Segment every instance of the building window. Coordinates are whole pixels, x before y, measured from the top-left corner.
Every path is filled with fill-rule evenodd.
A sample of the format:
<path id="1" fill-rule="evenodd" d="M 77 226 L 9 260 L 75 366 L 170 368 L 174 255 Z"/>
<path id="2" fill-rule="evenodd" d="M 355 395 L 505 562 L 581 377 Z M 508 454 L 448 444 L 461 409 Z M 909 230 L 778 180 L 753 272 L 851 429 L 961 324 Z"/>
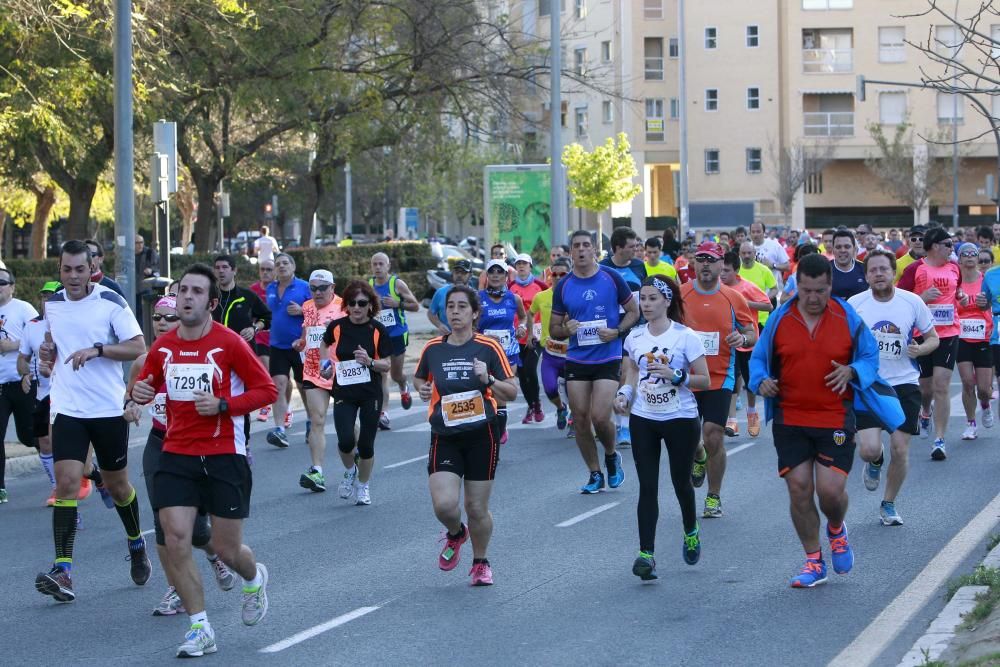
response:
<path id="1" fill-rule="evenodd" d="M 853 0 L 802 0 L 802 8 L 805 10 L 817 10 L 840 9 L 849 9 L 853 8 Z"/>
<path id="2" fill-rule="evenodd" d="M 675 37 L 671 37 L 668 41 L 668 54 L 669 58 L 675 59 L 679 57 L 679 40 Z"/>
<path id="3" fill-rule="evenodd" d="M 883 92 L 879 94 L 879 123 L 887 125 L 897 125 L 903 123 L 907 112 L 907 101 L 905 92 Z"/>
<path id="4" fill-rule="evenodd" d="M 802 29 L 803 72 L 812 74 L 821 73 L 845 73 L 853 71 L 853 29 Z"/>
<path id="5" fill-rule="evenodd" d="M 805 181 L 805 185 L 804 187 L 806 194 L 823 194 L 823 186 L 822 171 L 817 171 L 813 169 L 809 171 Z"/>
<path id="6" fill-rule="evenodd" d="M 549 16 L 551 12 L 551 8 L 552 0 L 538 0 L 538 16 Z M 561 12 L 565 11 L 565 0 L 560 0 Z"/>
<path id="7" fill-rule="evenodd" d="M 705 49 L 711 50 L 717 48 L 717 28 L 713 27 L 707 27 L 704 31 L 704 41 Z"/>
<path id="8" fill-rule="evenodd" d="M 575 5 L 574 14 L 575 18 L 580 19 L 585 18 L 587 13 L 586 4 L 586 0 L 575 0 Z"/>
<path id="9" fill-rule="evenodd" d="M 719 149 L 705 149 L 705 174 L 720 174 L 720 153 Z"/>
<path id="10" fill-rule="evenodd" d="M 746 148 L 746 169 L 747 173 L 757 174 L 762 172 L 762 148 Z"/>
<path id="11" fill-rule="evenodd" d="M 649 98 L 645 100 L 645 117 L 646 129 L 645 134 L 647 142 L 660 142 L 664 141 L 664 100 L 661 98 Z"/>
<path id="12" fill-rule="evenodd" d="M 612 58 L 612 44 L 610 40 L 601 42 L 601 60 L 603 63 L 607 63 L 611 62 Z"/>
<path id="13" fill-rule="evenodd" d="M 644 77 L 647 80 L 663 80 L 664 61 L 663 54 L 663 39 L 658 37 L 646 37 L 644 40 L 644 68 L 645 72 Z"/>
<path id="14" fill-rule="evenodd" d="M 584 138 L 588 136 L 589 125 L 588 112 L 587 107 L 580 107 L 575 109 L 575 135 L 579 138 Z"/>
<path id="15" fill-rule="evenodd" d="M 746 27 L 746 46 L 749 48 L 755 48 L 759 46 L 759 26 L 755 25 L 750 25 Z"/>
<path id="16" fill-rule="evenodd" d="M 664 17 L 663 0 L 644 0 L 643 4 L 644 18 L 647 19 L 661 19 Z"/>
<path id="17" fill-rule="evenodd" d="M 937 92 L 937 114 L 939 123 L 946 124 L 962 124 L 964 117 L 964 100 L 961 95 Z"/>
<path id="18" fill-rule="evenodd" d="M 746 104 L 748 110 L 758 110 L 760 107 L 760 92 L 758 87 L 749 87 L 747 90 L 747 97 Z"/>
<path id="19" fill-rule="evenodd" d="M 585 47 L 581 47 L 574 50 L 574 71 L 581 76 L 586 74 L 586 69 L 587 51 Z"/>
<path id="20" fill-rule="evenodd" d="M 705 94 L 705 101 L 704 105 L 706 111 L 717 111 L 719 106 L 719 100 L 718 89 L 706 89 Z"/>
<path id="21" fill-rule="evenodd" d="M 671 120 L 675 120 L 679 119 L 680 113 L 680 106 L 678 98 L 670 98 L 669 103 L 669 117 Z"/>
<path id="22" fill-rule="evenodd" d="M 602 103 L 602 123 L 611 123 L 613 120 L 613 108 L 611 100 L 603 100 Z"/>
<path id="23" fill-rule="evenodd" d="M 951 25 L 940 25 L 935 27 L 934 42 L 934 48 L 938 55 L 958 61 L 962 61 L 962 51 L 963 36 L 962 32 L 957 26 Z"/>
<path id="24" fill-rule="evenodd" d="M 879 62 L 884 63 L 894 63 L 905 62 L 906 58 L 905 43 L 905 26 L 879 27 Z"/>
<path id="25" fill-rule="evenodd" d="M 993 45 L 991 57 L 995 59 L 1000 58 L 1000 25 L 991 25 L 991 36 Z M 993 96 L 994 103 L 997 100 L 997 96 Z"/>

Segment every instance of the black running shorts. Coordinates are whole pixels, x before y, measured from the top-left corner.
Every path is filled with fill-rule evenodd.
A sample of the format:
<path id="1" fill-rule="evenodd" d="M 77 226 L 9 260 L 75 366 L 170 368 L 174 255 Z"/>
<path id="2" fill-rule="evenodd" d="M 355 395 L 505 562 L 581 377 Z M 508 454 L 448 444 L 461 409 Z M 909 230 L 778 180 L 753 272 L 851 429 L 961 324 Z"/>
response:
<path id="1" fill-rule="evenodd" d="M 51 428 L 54 461 L 73 460 L 85 463 L 90 445 L 93 445 L 99 468 L 106 471 L 118 471 L 127 468 L 128 438 L 128 424 L 123 416 L 98 418 L 81 418 L 57 414 Z"/>
<path id="2" fill-rule="evenodd" d="M 774 423 L 773 428 L 774 445 L 778 455 L 778 475 L 783 476 L 799 465 L 810 460 L 848 476 L 854 460 L 855 443 L 854 432 L 850 430 L 793 426 Z"/>
<path id="3" fill-rule="evenodd" d="M 464 431 L 455 435 L 447 435 L 433 434 L 428 457 L 428 473 L 449 472 L 470 481 L 489 481 L 494 479 L 499 453 L 499 439 L 495 434 L 496 424 L 488 423 L 475 431 Z"/>
<path id="4" fill-rule="evenodd" d="M 209 456 L 198 456 L 184 455 L 171 452 L 161 452 L 159 466 L 154 475 L 152 503 L 154 510 L 170 507 L 196 507 L 211 515 L 231 519 L 246 519 L 249 515 L 252 486 L 252 474 L 246 457 L 238 454 L 224 454 Z"/>

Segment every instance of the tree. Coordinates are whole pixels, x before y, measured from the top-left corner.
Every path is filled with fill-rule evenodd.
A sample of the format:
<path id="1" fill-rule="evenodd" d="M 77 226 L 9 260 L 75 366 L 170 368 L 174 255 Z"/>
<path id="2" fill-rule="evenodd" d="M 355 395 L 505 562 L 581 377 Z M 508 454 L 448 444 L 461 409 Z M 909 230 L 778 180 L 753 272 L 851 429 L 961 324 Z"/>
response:
<path id="1" fill-rule="evenodd" d="M 638 172 L 630 151 L 630 146 L 626 133 L 619 133 L 616 140 L 609 137 L 604 144 L 588 152 L 578 143 L 569 144 L 564 149 L 561 159 L 567 170 L 568 188 L 575 206 L 596 212 L 600 218 L 613 204 L 628 201 L 641 192 L 641 186 L 631 182 Z"/>
<path id="2" fill-rule="evenodd" d="M 772 186 L 771 194 L 778 203 L 786 222 L 790 224 L 796 197 L 810 178 L 821 173 L 824 168 L 833 160 L 835 145 L 832 141 L 813 145 L 807 144 L 801 140 L 797 140 L 788 146 L 779 146 L 773 141 L 769 142 L 768 152 L 773 166 L 772 171 L 775 176 Z"/>

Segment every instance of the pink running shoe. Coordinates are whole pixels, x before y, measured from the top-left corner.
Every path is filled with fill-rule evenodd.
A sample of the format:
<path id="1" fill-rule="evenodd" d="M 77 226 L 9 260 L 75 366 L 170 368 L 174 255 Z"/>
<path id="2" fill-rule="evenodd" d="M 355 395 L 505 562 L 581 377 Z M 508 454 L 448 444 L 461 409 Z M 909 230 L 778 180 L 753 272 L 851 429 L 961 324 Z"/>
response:
<path id="1" fill-rule="evenodd" d="M 288 429 L 292 426 L 293 418 L 293 414 L 290 410 L 286 412 L 284 422 L 284 429 Z"/>
<path id="2" fill-rule="evenodd" d="M 474 563 L 470 571 L 471 579 L 471 586 L 489 586 L 493 585 L 492 571 L 488 562 Z"/>
<path id="3" fill-rule="evenodd" d="M 266 422 L 269 420 L 271 412 L 271 406 L 266 406 L 261 408 L 256 418 L 260 422 Z"/>
<path id="4" fill-rule="evenodd" d="M 533 417 L 533 411 L 529 408 L 521 422 L 523 424 L 528 424 L 532 423 Z"/>
<path id="5" fill-rule="evenodd" d="M 532 412 L 533 416 L 535 422 L 539 423 L 543 421 L 545 417 L 543 412 L 540 403 L 536 403 Z"/>
<path id="6" fill-rule="evenodd" d="M 439 568 L 444 571 L 451 571 L 456 567 L 460 559 L 460 552 L 462 545 L 469 539 L 469 531 L 467 526 L 462 523 L 462 536 L 453 538 L 446 533 L 439 541 L 445 541 L 446 543 L 444 548 L 439 555 Z"/>
<path id="7" fill-rule="evenodd" d="M 508 439 L 508 432 L 505 430 L 500 439 L 500 443 L 501 445 L 506 444 L 506 443 Z"/>

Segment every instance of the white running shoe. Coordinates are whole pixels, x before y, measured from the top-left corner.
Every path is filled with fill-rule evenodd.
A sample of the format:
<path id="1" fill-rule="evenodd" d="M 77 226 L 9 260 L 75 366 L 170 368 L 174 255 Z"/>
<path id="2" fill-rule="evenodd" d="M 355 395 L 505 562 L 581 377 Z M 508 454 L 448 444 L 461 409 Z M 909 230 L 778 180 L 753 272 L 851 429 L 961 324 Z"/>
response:
<path id="1" fill-rule="evenodd" d="M 359 506 L 371 504 L 369 485 L 369 483 L 357 483 L 355 486 L 356 502 L 355 504 Z"/>
<path id="2" fill-rule="evenodd" d="M 193 625 L 185 635 L 185 641 L 177 650 L 176 654 L 178 658 L 200 657 L 206 654 L 215 653 L 217 650 L 214 633 L 207 632 L 201 624 Z"/>
<path id="3" fill-rule="evenodd" d="M 237 574 L 229 568 L 219 557 L 214 561 L 209 560 L 209 563 L 212 568 L 217 584 L 222 591 L 229 591 L 237 584 Z"/>
<path id="4" fill-rule="evenodd" d="M 167 590 L 164 596 L 154 609 L 151 615 L 158 616 L 172 616 L 181 613 L 185 613 L 184 607 L 175 589 L 171 586 Z"/>
<path id="5" fill-rule="evenodd" d="M 260 587 L 255 591 L 248 591 L 245 585 L 243 590 L 242 611 L 242 620 L 245 625 L 252 626 L 260 622 L 264 617 L 268 610 L 268 600 L 266 590 L 268 582 L 268 571 L 264 564 L 257 562 L 257 571 L 262 581 Z"/>
<path id="6" fill-rule="evenodd" d="M 966 428 L 963 432 L 961 438 L 963 440 L 973 440 L 977 438 L 977 428 L 975 422 L 969 422 Z"/>
<path id="7" fill-rule="evenodd" d="M 357 476 L 357 467 L 356 465 L 350 470 L 345 470 L 342 481 L 339 486 L 338 492 L 341 499 L 348 500 L 354 495 L 355 489 L 355 483 Z"/>
<path id="8" fill-rule="evenodd" d="M 981 413 L 982 424 L 984 428 L 989 429 L 993 427 L 994 423 L 994 416 L 991 408 L 992 407 L 989 406 L 982 408 Z"/>

